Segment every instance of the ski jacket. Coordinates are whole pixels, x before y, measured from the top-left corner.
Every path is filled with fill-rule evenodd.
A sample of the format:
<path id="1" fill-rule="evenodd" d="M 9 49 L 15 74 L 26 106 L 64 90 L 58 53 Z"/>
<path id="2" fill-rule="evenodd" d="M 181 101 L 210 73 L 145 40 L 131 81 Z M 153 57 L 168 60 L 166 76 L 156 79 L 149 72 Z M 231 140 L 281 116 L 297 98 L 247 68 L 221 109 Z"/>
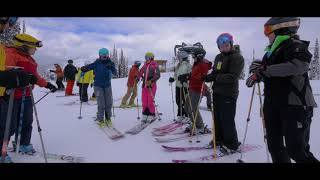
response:
<path id="1" fill-rule="evenodd" d="M 191 64 L 187 61 L 184 61 L 180 62 L 177 66 L 177 68 L 174 74 L 174 78 L 176 82 L 176 87 L 180 87 L 181 89 L 182 85 L 180 81 L 178 81 L 178 77 L 183 74 L 187 74 L 191 73 L 192 69 L 192 68 Z M 183 84 L 184 87 L 188 87 L 188 84 L 187 83 L 183 83 Z"/>
<path id="2" fill-rule="evenodd" d="M 79 67 L 78 72 L 76 77 L 77 83 L 84 84 L 92 84 L 93 82 L 94 77 L 93 70 L 91 70 L 87 72 L 82 72 L 80 68 Z"/>
<path id="3" fill-rule="evenodd" d="M 205 59 L 195 62 L 192 68 L 191 76 L 190 78 L 189 85 L 189 89 L 199 93 L 201 93 L 202 84 L 204 83 L 204 79 L 203 79 L 207 74 L 208 72 L 211 68 L 211 63 L 206 59 Z"/>
<path id="4" fill-rule="evenodd" d="M 138 77 L 139 69 L 136 65 L 133 65 L 129 72 L 129 74 L 127 84 L 128 87 L 134 87 L 136 84 L 136 78 Z"/>
<path id="5" fill-rule="evenodd" d="M 67 80 L 75 80 L 75 77 L 78 72 L 77 69 L 74 65 L 70 64 L 68 64 L 64 69 L 64 76 L 66 79 Z"/>
<path id="6" fill-rule="evenodd" d="M 150 80 L 155 83 L 160 77 L 160 72 L 159 68 L 157 64 L 154 60 L 153 60 L 148 63 L 144 63 L 143 67 L 140 70 L 138 75 L 138 79 L 141 79 L 139 78 L 143 77 L 143 82 L 142 87 L 145 87 L 145 82 L 149 80 Z"/>

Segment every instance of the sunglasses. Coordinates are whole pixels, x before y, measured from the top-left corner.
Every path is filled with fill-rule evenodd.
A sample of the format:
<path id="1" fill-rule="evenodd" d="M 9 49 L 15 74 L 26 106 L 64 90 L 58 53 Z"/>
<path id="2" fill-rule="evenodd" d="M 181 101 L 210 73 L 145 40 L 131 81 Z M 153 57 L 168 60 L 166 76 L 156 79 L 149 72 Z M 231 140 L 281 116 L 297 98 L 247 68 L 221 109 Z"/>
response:
<path id="1" fill-rule="evenodd" d="M 14 40 L 18 41 L 26 45 L 28 45 L 38 47 L 42 47 L 43 45 L 42 41 L 38 41 L 33 43 L 34 42 L 30 42 L 24 41 L 15 37 L 14 36 Z"/>

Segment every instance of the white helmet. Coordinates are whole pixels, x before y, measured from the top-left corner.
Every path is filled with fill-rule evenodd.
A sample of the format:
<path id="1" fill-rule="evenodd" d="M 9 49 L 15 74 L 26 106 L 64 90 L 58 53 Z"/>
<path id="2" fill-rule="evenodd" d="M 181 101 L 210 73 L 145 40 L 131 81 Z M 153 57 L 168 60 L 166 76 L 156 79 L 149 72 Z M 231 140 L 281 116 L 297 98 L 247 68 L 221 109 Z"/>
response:
<path id="1" fill-rule="evenodd" d="M 189 54 L 185 51 L 178 51 L 177 56 L 177 57 L 179 60 L 180 61 L 184 60 L 184 59 L 189 57 Z"/>

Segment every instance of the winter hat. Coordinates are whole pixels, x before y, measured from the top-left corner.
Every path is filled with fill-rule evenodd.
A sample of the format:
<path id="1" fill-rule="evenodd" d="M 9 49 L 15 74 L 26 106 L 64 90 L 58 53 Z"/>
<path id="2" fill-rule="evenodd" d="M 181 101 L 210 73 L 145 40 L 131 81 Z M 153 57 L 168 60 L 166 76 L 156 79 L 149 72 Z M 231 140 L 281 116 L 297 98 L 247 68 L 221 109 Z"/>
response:
<path id="1" fill-rule="evenodd" d="M 109 50 L 105 48 L 101 48 L 99 51 L 99 56 L 109 56 Z"/>

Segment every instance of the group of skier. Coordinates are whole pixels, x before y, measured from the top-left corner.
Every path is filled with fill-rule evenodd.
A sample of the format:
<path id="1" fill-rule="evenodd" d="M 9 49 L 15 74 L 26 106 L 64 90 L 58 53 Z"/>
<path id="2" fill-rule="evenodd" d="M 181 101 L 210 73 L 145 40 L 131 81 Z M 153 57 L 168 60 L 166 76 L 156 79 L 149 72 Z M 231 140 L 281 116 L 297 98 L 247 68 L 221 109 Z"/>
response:
<path id="1" fill-rule="evenodd" d="M 266 131 L 267 146 L 274 163 L 289 163 L 291 158 L 296 162 L 319 162 L 310 151 L 309 141 L 311 121 L 313 114 L 313 108 L 317 106 L 313 96 L 308 75 L 309 64 L 312 56 L 308 50 L 309 42 L 300 40 L 297 32 L 300 26 L 300 18 L 294 17 L 272 17 L 264 24 L 264 34 L 270 41 L 263 59 L 253 61 L 249 68 L 250 75 L 246 81 L 246 85 L 250 88 L 259 83 L 264 83 L 264 93 L 263 114 Z M 204 48 L 195 48 L 191 50 L 181 48 L 177 53 L 178 64 L 175 68 L 174 76 L 169 78 L 170 83 L 175 82 L 175 97 L 178 108 L 176 122 L 188 124 L 185 133 L 198 134 L 215 133 L 215 141 L 208 142 L 212 147 L 216 145 L 230 152 L 237 152 L 241 145 L 239 141 L 235 123 L 236 107 L 239 91 L 239 78 L 244 66 L 244 59 L 239 51 L 235 49 L 233 36 L 229 33 L 223 33 L 217 37 L 216 43 L 220 52 L 212 63 L 205 58 L 206 52 Z M 35 152 L 30 142 L 31 138 L 34 106 L 32 102 L 32 90 L 35 85 L 49 89 L 52 93 L 58 89 L 38 74 L 36 61 L 32 56 L 43 43 L 29 34 L 17 34 L 13 39 L 14 47 L 7 47 L 1 44 L 0 49 L 0 146 L 5 163 L 12 161 L 6 151 L 10 136 L 16 134 L 15 143 L 20 145 L 20 151 L 27 154 L 31 154 Z M 88 102 L 87 89 L 89 85 L 93 86 L 98 105 L 96 121 L 101 128 L 112 126 L 112 113 L 113 99 L 111 81 L 112 77 L 117 74 L 116 68 L 110 57 L 108 49 L 102 47 L 99 51 L 99 57 L 92 63 L 86 62 L 84 67 L 77 69 L 72 65 L 72 60 L 68 61 L 68 66 L 64 69 L 64 73 L 59 65 L 55 63 L 56 69 L 51 71 L 57 73 L 57 84 L 60 89 L 65 89 L 62 81 L 64 75 L 67 79 L 66 95 L 72 95 L 72 88 L 76 79 L 81 102 Z M 142 123 L 150 123 L 157 118 L 157 108 L 155 102 L 157 83 L 160 77 L 160 71 L 152 52 L 146 52 L 143 66 L 139 69 L 142 63 L 136 60 L 130 70 L 127 85 L 127 91 L 121 102 L 121 108 L 138 106 L 133 102 L 137 96 L 137 90 L 140 80 L 142 89 Z M 210 129 L 204 123 L 198 107 L 203 96 L 211 97 L 206 105 L 213 110 L 214 129 Z M 18 17 L 0 17 L 0 33 L 14 25 Z M 188 55 L 192 55 L 194 62 L 191 66 Z M 11 117 L 8 132 L 7 127 L 9 113 Z M 210 83 L 209 87 L 204 83 Z"/>

